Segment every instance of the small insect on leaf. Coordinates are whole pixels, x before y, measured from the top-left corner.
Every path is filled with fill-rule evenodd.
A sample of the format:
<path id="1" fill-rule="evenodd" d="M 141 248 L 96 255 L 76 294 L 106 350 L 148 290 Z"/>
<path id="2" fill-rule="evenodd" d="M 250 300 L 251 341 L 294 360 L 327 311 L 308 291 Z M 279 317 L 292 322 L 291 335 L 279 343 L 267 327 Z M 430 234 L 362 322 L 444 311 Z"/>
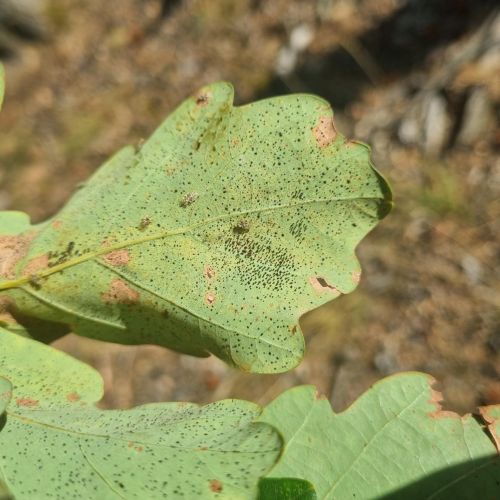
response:
<path id="1" fill-rule="evenodd" d="M 152 222 L 151 218 L 146 216 L 147 217 L 142 218 L 139 224 L 139 230 L 143 230 L 147 228 L 151 223 Z"/>
<path id="2" fill-rule="evenodd" d="M 36 275 L 34 274 L 29 277 L 29 283 L 33 288 L 37 290 L 41 289 L 41 281 L 39 277 Z"/>
<path id="3" fill-rule="evenodd" d="M 192 204 L 198 199 L 199 195 L 199 194 L 195 192 L 191 192 L 184 195 L 180 202 L 180 206 L 184 208 Z"/>
<path id="4" fill-rule="evenodd" d="M 246 233 L 250 230 L 250 222 L 247 220 L 242 219 L 244 220 L 240 220 L 233 228 L 234 232 L 235 232 L 239 234 Z"/>

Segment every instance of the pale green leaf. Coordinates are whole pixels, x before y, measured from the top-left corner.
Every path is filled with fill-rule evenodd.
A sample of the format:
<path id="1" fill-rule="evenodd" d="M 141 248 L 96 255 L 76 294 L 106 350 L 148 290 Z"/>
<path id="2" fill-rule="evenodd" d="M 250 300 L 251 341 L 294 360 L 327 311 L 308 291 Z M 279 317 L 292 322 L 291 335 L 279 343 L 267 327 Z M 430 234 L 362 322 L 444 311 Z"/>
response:
<path id="1" fill-rule="evenodd" d="M 368 146 L 344 138 L 334 128 L 331 109 L 326 102 L 312 95 L 294 95 L 269 99 L 241 107 L 233 107 L 233 89 L 228 83 L 218 83 L 205 88 L 182 104 L 140 149 L 125 148 L 108 161 L 53 219 L 9 241 L 11 250 L 0 276 L 0 289 L 14 300 L 18 309 L 26 314 L 68 325 L 78 334 L 121 343 L 155 343 L 198 356 L 215 355 L 241 369 L 258 372 L 280 372 L 294 367 L 303 357 L 304 341 L 297 324 L 301 314 L 355 288 L 361 271 L 353 250 L 363 236 L 385 215 L 391 206 L 389 186 L 371 165 Z"/>
<path id="2" fill-rule="evenodd" d="M 16 235 L 22 233 L 30 228 L 30 220 L 28 215 L 22 212 L 16 211 L 0 211 L 0 226 L 2 235 Z"/>
<path id="3" fill-rule="evenodd" d="M 433 378 L 417 372 L 393 376 L 377 383 L 344 412 L 335 414 L 327 400 L 318 396 L 313 387 L 305 386 L 292 389 L 280 396 L 265 409 L 260 420 L 277 427 L 283 435 L 285 443 L 282 457 L 268 477 L 296 477 L 310 481 L 314 486 L 319 499 L 373 499 L 377 498 L 412 499 L 451 499 L 500 498 L 500 460 L 491 435 L 493 428 L 485 429 L 470 415 L 462 417 L 440 409 L 440 395 L 431 389 Z M 495 422 L 497 434 L 500 405 L 485 410 Z"/>
<path id="4" fill-rule="evenodd" d="M 267 472 L 279 456 L 281 441 L 275 430 L 266 424 L 253 422 L 262 410 L 254 404 L 237 400 L 225 400 L 202 407 L 187 403 L 168 403 L 150 404 L 128 410 L 100 410 L 95 405 L 102 395 L 102 380 L 94 369 L 50 347 L 0 329 L 0 375 L 12 383 L 12 398 L 7 407 L 5 425 L 0 427 L 0 476 L 17 500 L 60 498 L 129 499 L 223 498 L 232 499 L 256 498 L 259 478 Z M 9 389 L 2 378 L 2 389 Z"/>
<path id="5" fill-rule="evenodd" d="M 259 483 L 259 495 L 258 500 L 317 500 L 317 498 L 313 485 L 307 481 L 295 478 L 262 478 Z"/>

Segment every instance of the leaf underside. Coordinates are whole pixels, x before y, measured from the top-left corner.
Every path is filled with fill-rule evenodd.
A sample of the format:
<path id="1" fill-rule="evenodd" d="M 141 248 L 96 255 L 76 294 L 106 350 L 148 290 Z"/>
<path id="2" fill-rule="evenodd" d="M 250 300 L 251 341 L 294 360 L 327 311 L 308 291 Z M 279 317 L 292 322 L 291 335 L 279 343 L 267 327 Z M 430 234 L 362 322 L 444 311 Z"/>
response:
<path id="1" fill-rule="evenodd" d="M 469 415 L 462 417 L 440 409 L 440 395 L 431 389 L 432 377 L 423 374 L 409 373 L 390 377 L 380 382 L 362 396 L 347 410 L 339 414 L 333 413 L 328 402 L 308 386 L 297 387 L 284 393 L 263 410 L 251 403 L 235 400 L 222 401 L 202 407 L 187 403 L 151 404 L 127 410 L 99 410 L 95 405 L 102 395 L 102 380 L 92 368 L 40 343 L 0 329 L 0 497 L 17 499 L 76 498 L 226 498 L 341 499 L 345 498 L 374 499 L 445 499 L 498 498 L 500 493 L 500 460 L 496 446 L 500 443 L 500 405 L 480 408 L 483 424 Z"/>
<path id="2" fill-rule="evenodd" d="M 500 435 L 500 405 L 480 409 L 485 421 L 491 424 L 485 429 L 470 414 L 462 417 L 452 412 L 442 411 L 439 404 L 440 394 L 432 390 L 433 377 L 419 373 L 406 373 L 387 378 L 376 384 L 345 411 L 339 414 L 333 413 L 328 400 L 318 396 L 313 387 L 308 386 L 296 387 L 284 393 L 264 409 L 260 421 L 276 426 L 284 437 L 284 448 L 280 460 L 268 477 L 298 477 L 314 484 L 318 499 L 375 499 L 442 499 L 500 498 L 500 458 L 495 443 Z"/>
<path id="3" fill-rule="evenodd" d="M 80 335 L 127 344 L 154 343 L 197 356 L 214 355 L 244 370 L 256 372 L 282 372 L 300 363 L 305 345 L 297 321 L 305 312 L 355 288 L 361 271 L 353 249 L 390 209 L 390 191 L 385 181 L 371 166 L 368 146 L 346 139 L 335 130 L 329 105 L 311 94 L 278 97 L 234 108 L 232 86 L 222 82 L 202 88 L 197 95 L 185 101 L 137 151 L 128 146 L 105 163 L 51 220 L 33 227 L 17 211 L 0 215 L 0 297 L 8 297 L 11 312 L 18 317 L 28 315 L 45 321 L 63 323 Z"/>
<path id="4" fill-rule="evenodd" d="M 6 487 L 16 499 L 81 498 L 109 499 L 210 498 L 246 499 L 256 497 L 258 479 L 267 472 L 280 455 L 281 439 L 270 425 L 253 422 L 262 410 L 254 404 L 236 400 L 225 400 L 202 407 L 187 403 L 170 403 L 150 404 L 128 410 L 100 410 L 95 405 L 102 395 L 102 380 L 95 370 L 55 349 L 0 329 L 0 498 L 7 496 Z"/>

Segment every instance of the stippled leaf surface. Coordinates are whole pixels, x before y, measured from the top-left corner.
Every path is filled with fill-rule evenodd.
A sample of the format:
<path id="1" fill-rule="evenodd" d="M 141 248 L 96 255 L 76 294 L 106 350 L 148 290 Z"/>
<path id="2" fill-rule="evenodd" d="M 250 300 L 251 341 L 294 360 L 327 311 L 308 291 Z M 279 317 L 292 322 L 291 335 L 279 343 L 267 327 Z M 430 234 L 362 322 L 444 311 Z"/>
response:
<path id="1" fill-rule="evenodd" d="M 233 88 L 224 82 L 208 86 L 182 104 L 138 150 L 128 146 L 109 160 L 52 220 L 11 236 L 0 225 L 0 294 L 8 295 L 21 313 L 66 324 L 78 334 L 121 343 L 155 343 L 197 356 L 215 355 L 241 369 L 258 372 L 286 371 L 300 362 L 305 345 L 297 321 L 304 312 L 355 288 L 361 272 L 353 250 L 359 241 L 390 209 L 390 189 L 370 163 L 368 146 L 346 139 L 335 130 L 328 103 L 312 95 L 294 95 L 269 99 L 241 107 L 233 107 Z"/>
<path id="2" fill-rule="evenodd" d="M 6 411 L 0 419 L 0 477 L 17 500 L 85 498 L 105 499 L 214 498 L 243 499 L 257 497 L 259 477 L 266 473 L 278 458 L 282 443 L 276 431 L 266 424 L 253 422 L 262 410 L 254 404 L 236 400 L 227 400 L 201 407 L 186 403 L 169 403 L 151 404 L 127 410 L 100 410 L 94 405 L 102 396 L 102 380 L 95 370 L 50 347 L 0 329 L 0 408 Z"/>
<path id="3" fill-rule="evenodd" d="M 484 427 L 470 415 L 461 417 L 454 413 L 440 410 L 440 395 L 431 389 L 433 379 L 426 374 L 408 373 L 387 378 L 376 384 L 343 413 L 334 414 L 327 400 L 317 396 L 314 388 L 307 386 L 297 387 L 286 392 L 265 408 L 260 420 L 276 426 L 283 435 L 285 443 L 282 457 L 268 477 L 296 477 L 310 481 L 314 486 L 319 499 L 373 499 L 377 498 L 412 499 L 453 499 L 500 498 L 500 458 L 492 437 L 500 431 L 500 406 L 482 408 L 482 414 L 490 417 L 489 427 Z"/>

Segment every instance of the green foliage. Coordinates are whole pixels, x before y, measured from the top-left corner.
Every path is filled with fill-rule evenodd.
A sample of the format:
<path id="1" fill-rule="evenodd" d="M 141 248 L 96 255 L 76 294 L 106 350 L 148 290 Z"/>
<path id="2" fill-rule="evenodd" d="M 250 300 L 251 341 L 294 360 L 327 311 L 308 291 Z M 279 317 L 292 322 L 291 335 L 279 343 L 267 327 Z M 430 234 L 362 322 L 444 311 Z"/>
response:
<path id="1" fill-rule="evenodd" d="M 102 397 L 102 379 L 94 369 L 50 347 L 0 329 L 0 377 L 0 412 L 6 411 L 6 421 L 0 433 L 0 476 L 17 499 L 64 498 L 169 498 L 253 498 L 257 493 L 258 478 L 265 474 L 278 458 L 281 446 L 280 436 L 270 425 L 254 422 L 261 410 L 255 405 L 245 401 L 225 400 L 202 407 L 187 403 L 150 404 L 128 410 L 100 410 L 94 405 Z"/>
<path id="2" fill-rule="evenodd" d="M 27 226 L 0 248 L 0 256 L 9 254 L 0 274 L 0 291 L 11 299 L 11 306 L 25 315 L 68 325 L 77 334 L 127 344 L 149 343 L 163 345 L 187 354 L 204 357 L 211 353 L 244 370 L 256 372 L 282 372 L 298 364 L 303 355 L 303 339 L 297 321 L 304 312 L 355 288 L 361 272 L 353 250 L 360 240 L 391 207 L 389 187 L 371 165 L 368 146 L 344 139 L 334 128 L 331 109 L 326 102 L 310 94 L 279 97 L 240 107 L 232 106 L 233 88 L 224 82 L 208 86 L 183 103 L 139 150 L 127 147 L 108 160 L 53 219 L 36 226 Z M 19 215 L 7 214 L 3 216 L 21 221 Z M 10 234 L 3 224 L 0 235 Z"/>
<path id="3" fill-rule="evenodd" d="M 304 344 L 296 323 L 303 312 L 356 287 L 360 269 L 353 252 L 358 241 L 387 213 L 391 204 L 389 187 L 370 164 L 368 147 L 345 139 L 334 129 L 330 108 L 320 98 L 303 95 L 276 98 L 237 108 L 232 106 L 232 88 L 225 83 L 209 86 L 180 106 L 138 151 L 127 147 L 109 160 L 52 220 L 33 226 L 21 212 L 0 212 L 0 500 L 66 498 L 171 498 L 283 499 L 459 499 L 500 497 L 500 405 L 482 408 L 476 418 L 442 411 L 428 375 L 412 373 L 393 376 L 378 383 L 343 413 L 333 414 L 329 403 L 307 386 L 289 390 L 264 409 L 245 401 L 225 400 L 202 407 L 187 403 L 151 404 L 127 410 L 100 410 L 96 405 L 102 395 L 102 380 L 94 369 L 28 337 L 54 338 L 68 327 L 82 335 L 125 343 L 157 343 L 195 356 L 213 354 L 245 370 L 272 373 L 289 369 L 300 361 Z M 0 65 L 0 103 L 3 96 L 3 70 Z"/>
<path id="4" fill-rule="evenodd" d="M 259 483 L 259 495 L 258 500 L 274 500 L 278 499 L 283 500 L 316 500 L 317 498 L 313 485 L 307 481 L 294 478 L 263 478 Z"/>
<path id="5" fill-rule="evenodd" d="M 500 434 L 500 405 L 483 409 L 482 413 L 491 423 L 487 431 L 470 415 L 461 417 L 451 412 L 442 411 L 439 404 L 440 394 L 432 390 L 433 378 L 417 372 L 392 376 L 381 381 L 357 400 L 350 408 L 339 414 L 333 413 L 327 400 L 317 396 L 314 388 L 309 386 L 297 387 L 286 392 L 265 408 L 260 421 L 276 426 L 284 436 L 284 449 L 281 459 L 271 472 L 270 477 L 296 477 L 311 481 L 320 499 L 365 499 L 386 497 L 419 499 L 496 498 L 500 492 L 500 460 L 493 439 Z M 408 488 L 405 494 L 397 493 L 403 486 Z"/>

